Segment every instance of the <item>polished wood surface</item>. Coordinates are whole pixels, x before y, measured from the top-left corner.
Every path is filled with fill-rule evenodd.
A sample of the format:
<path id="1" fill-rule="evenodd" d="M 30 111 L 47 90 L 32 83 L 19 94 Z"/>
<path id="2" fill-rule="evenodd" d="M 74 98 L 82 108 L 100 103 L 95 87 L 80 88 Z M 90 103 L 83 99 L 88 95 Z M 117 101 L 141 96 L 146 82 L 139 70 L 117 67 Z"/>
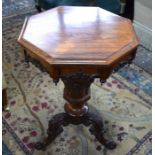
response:
<path id="1" fill-rule="evenodd" d="M 68 7 L 59 7 L 50 10 L 30 17 L 26 20 L 24 25 L 23 30 L 18 40 L 20 44 L 31 51 L 49 64 L 95 64 L 108 65 L 119 59 L 121 57 L 137 47 L 138 43 L 138 40 L 134 31 L 130 20 L 121 17 L 97 7 Z"/>
<path id="2" fill-rule="evenodd" d="M 139 42 L 133 28 L 131 21 L 97 7 L 68 7 L 70 6 L 63 7 L 61 6 L 27 18 L 20 35 L 18 41 L 25 50 L 25 53 L 42 64 L 56 83 L 61 79 L 63 80 L 65 86 L 64 93 L 64 97 L 67 102 L 64 109 L 70 114 L 79 116 L 87 111 L 87 106 L 86 104 L 90 97 L 89 92 L 90 85 L 93 81 L 89 82 L 92 75 L 99 78 L 102 83 L 107 79 L 115 68 L 123 61 L 132 60 L 136 52 Z M 80 92 L 76 93 L 78 89 Z"/>
<path id="3" fill-rule="evenodd" d="M 26 19 L 18 41 L 25 50 L 25 53 L 42 64 L 56 83 L 61 79 L 63 80 L 65 86 L 64 93 L 64 97 L 67 101 L 65 108 L 67 112 L 73 115 L 81 115 L 87 111 L 87 106 L 86 104 L 90 97 L 89 92 L 90 85 L 93 81 L 89 82 L 92 75 L 98 77 L 102 83 L 109 77 L 112 72 L 121 62 L 134 57 L 139 42 L 133 28 L 131 21 L 97 7 L 58 7 L 30 17 Z M 80 91 L 78 94 L 76 90 Z M 65 78 L 69 76 L 71 78 Z"/>
<path id="4" fill-rule="evenodd" d="M 76 124 L 92 125 L 94 127 L 90 131 L 99 141 L 102 144 L 109 149 L 113 149 L 117 146 L 113 141 L 109 141 L 103 137 L 103 126 L 102 122 L 98 116 L 92 119 L 93 115 L 89 113 L 87 101 L 91 98 L 90 91 L 90 87 L 95 78 L 99 78 L 102 84 L 109 77 L 112 72 L 118 68 L 118 66 L 122 66 L 127 63 L 131 63 L 131 62 L 135 55 L 139 42 L 132 25 L 131 21 L 122 17 L 116 15 L 97 7 L 70 7 L 58 7 L 30 17 L 26 19 L 18 41 L 24 50 L 25 58 L 29 60 L 41 68 L 45 68 L 56 84 L 61 79 L 64 84 L 64 92 L 63 96 L 66 101 L 64 108 L 66 113 L 58 114 L 53 117 L 49 122 L 48 135 L 44 143 L 39 143 L 36 146 L 37 149 L 44 149 L 63 131 L 61 125 Z M 88 121 L 84 122 L 86 118 Z M 59 130 L 55 130 L 56 127 Z"/>
<path id="5" fill-rule="evenodd" d="M 8 111 L 9 111 L 8 101 L 7 96 L 7 89 L 5 88 L 6 89 L 2 89 L 2 106 L 3 110 Z"/>

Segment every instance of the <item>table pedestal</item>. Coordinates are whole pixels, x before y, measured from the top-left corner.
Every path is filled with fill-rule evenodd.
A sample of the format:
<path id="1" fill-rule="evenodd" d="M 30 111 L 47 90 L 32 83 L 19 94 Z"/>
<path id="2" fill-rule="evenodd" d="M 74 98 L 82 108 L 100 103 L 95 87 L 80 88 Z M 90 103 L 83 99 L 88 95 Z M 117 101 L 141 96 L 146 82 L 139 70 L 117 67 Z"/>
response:
<path id="1" fill-rule="evenodd" d="M 40 142 L 36 143 L 35 148 L 40 150 L 44 150 L 62 131 L 63 133 L 63 126 L 68 126 L 66 125 L 72 124 L 77 125 L 82 124 L 86 126 L 90 126 L 89 130 L 91 134 L 93 134 L 98 141 L 102 144 L 108 149 L 113 149 L 116 147 L 116 143 L 110 140 L 105 139 L 104 136 L 104 132 L 105 132 L 103 124 L 102 119 L 100 116 L 95 114 L 90 111 L 87 105 L 87 102 L 90 98 L 90 86 L 91 84 L 97 76 L 97 75 L 88 74 L 82 73 L 74 73 L 76 74 L 66 75 L 61 77 L 62 81 L 63 81 L 65 86 L 64 91 L 64 99 L 67 101 L 64 107 L 65 111 L 65 113 L 56 114 L 49 122 L 49 124 L 47 132 L 48 136 L 45 140 L 44 142 Z"/>

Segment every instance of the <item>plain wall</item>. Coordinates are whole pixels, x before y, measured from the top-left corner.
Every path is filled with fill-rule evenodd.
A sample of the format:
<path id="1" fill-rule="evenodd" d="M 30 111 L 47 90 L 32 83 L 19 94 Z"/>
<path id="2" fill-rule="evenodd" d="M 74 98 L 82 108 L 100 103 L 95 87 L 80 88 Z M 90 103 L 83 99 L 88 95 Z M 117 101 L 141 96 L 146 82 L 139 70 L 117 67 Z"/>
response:
<path id="1" fill-rule="evenodd" d="M 148 28 L 152 30 L 152 0 L 135 0 L 134 20 L 139 23 Z"/>

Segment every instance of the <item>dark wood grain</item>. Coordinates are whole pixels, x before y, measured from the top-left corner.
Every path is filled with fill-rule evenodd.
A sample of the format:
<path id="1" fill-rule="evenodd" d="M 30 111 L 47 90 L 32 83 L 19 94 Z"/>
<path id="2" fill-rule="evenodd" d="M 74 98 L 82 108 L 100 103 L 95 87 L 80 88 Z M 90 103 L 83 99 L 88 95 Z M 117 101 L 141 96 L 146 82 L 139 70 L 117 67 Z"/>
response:
<path id="1" fill-rule="evenodd" d="M 83 117 L 89 112 L 87 103 L 90 98 L 90 87 L 95 78 L 99 78 L 103 84 L 113 71 L 117 71 L 121 67 L 131 62 L 135 56 L 139 41 L 133 28 L 131 21 L 97 7 L 70 7 L 58 7 L 50 10 L 30 17 L 26 19 L 22 30 L 18 40 L 19 44 L 23 47 L 26 59 L 32 60 L 30 61 L 36 64 L 39 63 L 38 67 L 47 69 L 46 70 L 53 79 L 56 84 L 61 79 L 64 84 L 64 99 L 66 100 L 65 109 L 66 114 L 70 116 L 69 123 L 75 124 L 71 120 L 78 120 Z M 94 134 L 101 143 L 111 149 L 115 148 L 116 144 L 109 141 L 106 143 L 103 136 L 101 136 L 101 132 L 97 135 L 98 129 L 96 127 Z M 46 145 L 49 145 L 58 134 L 62 132 L 62 128 L 59 122 L 61 118 L 56 120 L 55 124 L 60 128 L 60 132 L 53 133 L 54 135 L 49 134 Z M 90 113 L 87 120 L 91 120 L 91 124 L 96 123 L 96 119 L 92 120 Z M 96 126 L 102 126 L 102 122 L 101 124 Z M 100 131 L 103 129 L 99 127 Z M 64 117 L 64 114 L 60 115 Z M 57 118 L 57 115 L 53 118 Z M 50 129 L 53 123 L 49 128 Z"/>
<path id="2" fill-rule="evenodd" d="M 9 110 L 7 96 L 7 89 L 6 88 L 2 90 L 2 109 L 6 111 L 8 111 Z"/>
<path id="3" fill-rule="evenodd" d="M 55 140 L 56 137 L 63 132 L 63 126 L 68 126 L 66 125 L 72 124 L 77 125 L 82 124 L 86 126 L 90 126 L 89 130 L 92 135 L 94 135 L 97 140 L 108 149 L 110 149 L 111 150 L 116 148 L 116 143 L 113 141 L 109 140 L 105 138 L 104 137 L 104 133 L 105 135 L 106 131 L 103 124 L 102 119 L 100 116 L 93 113 L 89 111 L 86 114 L 80 117 L 75 117 L 70 115 L 66 113 L 60 113 L 55 115 L 49 122 L 48 129 L 47 133 L 48 135 L 44 142 L 39 142 L 35 144 L 35 148 L 39 150 L 45 150 L 50 143 L 54 140 Z"/>

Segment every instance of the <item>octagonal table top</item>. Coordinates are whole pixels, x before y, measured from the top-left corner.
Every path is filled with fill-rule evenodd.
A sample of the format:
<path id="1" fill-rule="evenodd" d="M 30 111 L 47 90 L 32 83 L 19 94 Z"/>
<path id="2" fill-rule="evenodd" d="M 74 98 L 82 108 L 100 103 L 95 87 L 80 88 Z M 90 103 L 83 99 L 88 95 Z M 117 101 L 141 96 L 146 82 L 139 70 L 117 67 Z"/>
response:
<path id="1" fill-rule="evenodd" d="M 136 48 L 138 47 L 139 41 L 133 28 L 132 22 L 129 20 L 114 14 L 98 7 L 79 7 L 65 6 L 61 6 L 50 10 L 31 16 L 26 19 L 18 41 L 21 45 L 27 49 L 34 55 L 45 61 L 49 64 L 92 64 L 107 65 L 111 64 L 120 59 Z"/>

